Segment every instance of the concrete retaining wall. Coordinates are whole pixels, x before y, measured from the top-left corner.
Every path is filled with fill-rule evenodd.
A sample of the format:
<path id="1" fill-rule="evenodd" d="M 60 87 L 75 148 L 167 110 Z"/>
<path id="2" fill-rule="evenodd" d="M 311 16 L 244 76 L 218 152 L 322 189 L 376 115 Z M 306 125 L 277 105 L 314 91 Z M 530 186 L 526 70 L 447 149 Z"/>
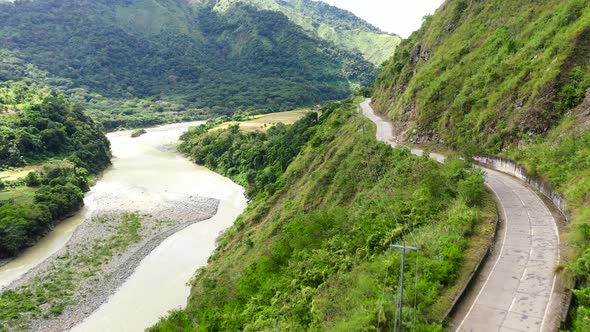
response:
<path id="1" fill-rule="evenodd" d="M 570 214 L 565 200 L 562 195 L 552 188 L 552 186 L 543 179 L 538 177 L 529 176 L 525 168 L 516 162 L 508 159 L 493 157 L 474 157 L 475 161 L 482 166 L 512 175 L 513 176 L 520 179 L 544 195 L 553 202 L 553 203 L 564 216 L 569 223 L 570 218 Z"/>

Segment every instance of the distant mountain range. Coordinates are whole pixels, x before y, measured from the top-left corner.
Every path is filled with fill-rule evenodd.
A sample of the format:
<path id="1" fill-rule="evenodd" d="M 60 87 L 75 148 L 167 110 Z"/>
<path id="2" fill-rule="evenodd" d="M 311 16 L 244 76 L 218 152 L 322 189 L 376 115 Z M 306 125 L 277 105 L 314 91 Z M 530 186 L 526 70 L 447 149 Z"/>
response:
<path id="1" fill-rule="evenodd" d="M 86 103 L 98 99 L 93 94 L 116 99 L 165 100 L 173 102 L 180 108 L 202 109 L 204 113 L 228 113 L 247 107 L 281 110 L 346 97 L 356 88 L 370 85 L 378 73 L 375 66 L 391 56 L 400 38 L 384 33 L 350 13 L 320 2 L 304 0 L 285 1 L 275 0 L 128 0 L 124 1 L 96 0 L 65 1 L 61 0 L 37 0 L 0 4 L 0 81 L 22 80 L 48 84 L 78 95 L 73 98 Z"/>

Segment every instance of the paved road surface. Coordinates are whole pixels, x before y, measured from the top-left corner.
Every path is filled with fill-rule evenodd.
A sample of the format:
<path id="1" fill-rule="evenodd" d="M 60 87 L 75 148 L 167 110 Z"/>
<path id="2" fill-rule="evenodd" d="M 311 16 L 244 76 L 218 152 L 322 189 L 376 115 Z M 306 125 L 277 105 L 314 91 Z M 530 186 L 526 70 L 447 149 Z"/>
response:
<path id="1" fill-rule="evenodd" d="M 559 260 L 559 238 L 556 223 L 550 211 L 537 194 L 518 180 L 508 175 L 495 171 L 486 169 L 486 183 L 496 196 L 502 223 L 495 245 L 497 254 L 491 256 L 487 268 L 482 269 L 482 275 L 478 276 L 480 282 L 476 283 L 473 298 L 462 302 L 459 311 L 460 317 L 455 317 L 454 328 L 458 331 L 484 332 L 489 331 L 556 331 L 555 308 L 559 306 L 557 302 L 555 268 Z M 392 126 L 389 122 L 379 117 L 371 107 L 369 99 L 361 104 L 364 115 L 377 125 L 377 139 L 394 146 Z M 430 156 L 440 162 L 444 161 L 445 157 L 431 152 Z M 422 150 L 412 149 L 413 154 L 422 154 Z"/>

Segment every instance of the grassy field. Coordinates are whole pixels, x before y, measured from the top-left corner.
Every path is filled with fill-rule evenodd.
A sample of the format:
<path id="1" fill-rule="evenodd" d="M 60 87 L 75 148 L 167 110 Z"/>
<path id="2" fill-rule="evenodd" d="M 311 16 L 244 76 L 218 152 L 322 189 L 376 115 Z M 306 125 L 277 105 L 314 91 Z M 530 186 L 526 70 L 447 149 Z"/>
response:
<path id="1" fill-rule="evenodd" d="M 28 187 L 24 185 L 19 185 L 14 187 L 0 190 L 0 201 L 13 200 L 15 203 L 28 204 L 33 202 L 35 193 L 38 188 Z M 41 165 L 32 165 L 18 168 L 8 170 L 0 171 L 0 180 L 5 181 L 16 181 L 25 177 L 29 172 L 37 170 L 41 168 Z"/>
<path id="2" fill-rule="evenodd" d="M 35 191 L 36 193 L 37 188 L 33 188 L 25 186 L 19 186 L 11 189 L 7 189 L 0 191 L 0 201 L 12 200 L 16 203 L 26 204 L 28 203 L 32 203 L 34 199 Z"/>
<path id="3" fill-rule="evenodd" d="M 274 125 L 279 123 L 290 124 L 295 122 L 311 111 L 310 109 L 299 109 L 297 110 L 264 114 L 253 116 L 252 119 L 245 121 L 234 121 L 226 122 L 213 129 L 215 130 L 224 129 L 235 124 L 239 124 L 241 130 L 247 132 L 264 132 Z"/>
<path id="4" fill-rule="evenodd" d="M 0 179 L 10 181 L 16 180 L 20 178 L 24 178 L 28 173 L 32 171 L 39 170 L 41 167 L 41 165 L 30 165 L 24 167 L 8 170 L 0 171 Z"/>

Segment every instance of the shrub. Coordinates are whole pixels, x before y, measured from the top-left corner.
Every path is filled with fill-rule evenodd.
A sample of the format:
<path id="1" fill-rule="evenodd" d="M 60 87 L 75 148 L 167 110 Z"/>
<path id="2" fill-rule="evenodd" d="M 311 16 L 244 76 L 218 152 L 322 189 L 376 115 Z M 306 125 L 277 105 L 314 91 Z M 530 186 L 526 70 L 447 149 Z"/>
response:
<path id="1" fill-rule="evenodd" d="M 25 178 L 25 182 L 27 186 L 32 187 L 36 187 L 40 185 L 41 183 L 41 177 L 40 173 L 36 171 L 31 171 L 33 172 L 29 172 Z"/>

